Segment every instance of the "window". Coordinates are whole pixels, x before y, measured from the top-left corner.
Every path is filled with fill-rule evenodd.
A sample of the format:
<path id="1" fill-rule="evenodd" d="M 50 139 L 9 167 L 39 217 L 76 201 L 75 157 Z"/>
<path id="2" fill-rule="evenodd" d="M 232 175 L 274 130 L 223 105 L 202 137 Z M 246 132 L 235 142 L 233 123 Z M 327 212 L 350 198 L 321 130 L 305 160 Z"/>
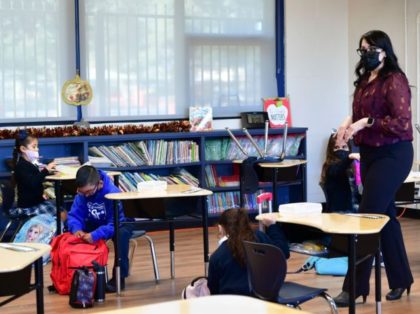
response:
<path id="1" fill-rule="evenodd" d="M 224 1 L 200 0 L 84 0 L 84 11 L 85 49 L 83 53 L 87 79 L 91 82 L 95 96 L 92 104 L 86 108 L 87 120 L 128 119 L 147 119 L 184 118 L 188 116 L 188 107 L 192 105 L 212 105 L 214 116 L 237 116 L 240 111 L 261 110 L 261 97 L 277 96 L 275 74 L 275 53 L 274 0 L 228 0 Z"/>
<path id="2" fill-rule="evenodd" d="M 0 115 L 3 121 L 45 121 L 61 119 L 75 119 L 76 113 L 73 106 L 68 106 L 61 101 L 61 87 L 64 81 L 74 76 L 74 54 L 68 44 L 70 38 L 74 38 L 74 35 L 70 36 L 69 31 L 72 27 L 65 12 L 72 12 L 72 5 L 68 6 L 69 1 L 55 0 L 0 0 Z"/>
<path id="3" fill-rule="evenodd" d="M 84 120 L 97 121 L 175 119 L 188 117 L 188 107 L 194 105 L 210 105 L 214 108 L 213 115 L 217 117 L 236 116 L 243 111 L 261 110 L 261 97 L 277 96 L 275 72 L 275 0 L 226 0 L 222 1 L 206 0 L 79 0 L 81 78 L 91 82 L 94 96 L 91 104 L 82 108 Z M 61 101 L 61 89 L 65 81 L 73 78 L 76 72 L 74 0 L 0 0 L 0 115 L 8 121 L 25 121 L 76 120 L 76 108 Z"/>

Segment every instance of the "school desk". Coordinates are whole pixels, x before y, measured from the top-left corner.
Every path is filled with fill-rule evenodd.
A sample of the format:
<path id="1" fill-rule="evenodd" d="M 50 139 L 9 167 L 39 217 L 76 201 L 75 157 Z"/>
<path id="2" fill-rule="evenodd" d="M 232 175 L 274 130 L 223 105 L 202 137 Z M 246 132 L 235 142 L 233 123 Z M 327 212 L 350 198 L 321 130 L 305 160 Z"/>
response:
<path id="1" fill-rule="evenodd" d="M 274 213 L 268 213 L 257 216 L 256 219 L 259 220 L 267 215 L 273 218 L 278 222 L 296 224 L 313 227 L 327 233 L 331 234 L 346 235 L 348 239 L 348 273 L 350 281 L 350 295 L 349 314 L 355 314 L 355 287 L 356 275 L 355 271 L 356 261 L 356 242 L 361 235 L 368 235 L 379 234 L 382 229 L 389 220 L 389 216 L 377 214 L 351 214 L 329 213 L 323 213 L 305 214 L 293 213 L 284 214 L 278 212 Z M 381 313 L 381 270 L 379 261 L 380 247 L 378 236 L 378 242 L 375 254 L 375 287 L 376 313 Z"/>
<path id="2" fill-rule="evenodd" d="M 115 259 L 114 266 L 115 264 L 117 283 L 117 293 L 120 294 L 120 258 L 118 240 L 119 240 L 118 207 L 118 201 L 125 201 L 145 199 L 162 199 L 173 198 L 196 197 L 201 197 L 202 201 L 202 214 L 203 242 L 204 252 L 205 274 L 207 273 L 209 257 L 208 234 L 208 215 L 205 196 L 211 195 L 212 191 L 195 187 L 188 185 L 181 184 L 177 185 L 168 185 L 166 190 L 161 191 L 143 192 L 131 192 L 111 193 L 104 196 L 107 198 L 114 201 L 114 215 Z M 174 278 L 174 236 L 170 235 L 171 277 Z"/>
<path id="3" fill-rule="evenodd" d="M 0 302 L 0 307 L 29 292 L 36 289 L 36 308 L 38 314 L 44 313 L 43 282 L 43 263 L 42 256 L 50 251 L 51 247 L 47 244 L 35 243 L 0 243 L 0 297 L 9 297 Z M 34 265 L 35 273 L 35 282 L 31 285 L 31 275 L 32 265 Z"/>

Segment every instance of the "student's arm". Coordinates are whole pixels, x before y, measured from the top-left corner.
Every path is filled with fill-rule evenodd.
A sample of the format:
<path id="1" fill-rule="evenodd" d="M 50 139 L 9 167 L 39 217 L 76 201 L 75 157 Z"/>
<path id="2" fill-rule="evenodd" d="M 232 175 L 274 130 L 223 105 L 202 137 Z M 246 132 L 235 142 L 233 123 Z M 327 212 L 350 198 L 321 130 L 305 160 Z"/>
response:
<path id="1" fill-rule="evenodd" d="M 114 202 L 111 200 L 106 199 L 104 200 L 106 211 L 106 223 L 95 230 L 91 232 L 92 240 L 96 241 L 100 239 L 108 240 L 114 236 L 114 214 L 113 216 L 114 210 Z M 122 205 L 120 201 L 118 203 L 119 209 L 119 213 L 123 212 L 122 211 Z"/>
<path id="2" fill-rule="evenodd" d="M 219 268 L 218 270 L 217 264 L 218 264 L 216 256 L 213 254 L 210 258 L 209 264 L 208 275 L 208 280 L 207 284 L 210 291 L 211 295 L 214 295 L 219 294 L 219 284 L 220 278 L 219 273 L 220 275 L 221 271 Z"/>
<path id="3" fill-rule="evenodd" d="M 15 174 L 18 179 L 18 182 L 22 182 L 23 183 L 27 186 L 32 186 L 37 187 L 43 183 L 45 179 L 45 177 L 50 174 L 49 173 L 47 169 L 43 169 L 42 171 L 28 171 L 23 167 L 16 167 Z"/>
<path id="4" fill-rule="evenodd" d="M 284 254 L 286 258 L 286 259 L 290 257 L 289 244 L 287 239 L 281 227 L 281 224 L 275 223 L 266 227 L 266 233 L 260 232 L 262 231 L 257 231 L 257 238 L 258 238 L 260 242 L 274 245 L 281 249 Z"/>
<path id="5" fill-rule="evenodd" d="M 68 214 L 67 222 L 69 231 L 74 234 L 78 236 L 80 236 L 80 230 L 82 233 L 85 228 L 85 223 L 84 223 L 87 213 L 87 209 L 85 204 L 81 202 L 80 197 L 81 196 L 76 196 L 71 207 L 71 209 L 69 213 Z"/>

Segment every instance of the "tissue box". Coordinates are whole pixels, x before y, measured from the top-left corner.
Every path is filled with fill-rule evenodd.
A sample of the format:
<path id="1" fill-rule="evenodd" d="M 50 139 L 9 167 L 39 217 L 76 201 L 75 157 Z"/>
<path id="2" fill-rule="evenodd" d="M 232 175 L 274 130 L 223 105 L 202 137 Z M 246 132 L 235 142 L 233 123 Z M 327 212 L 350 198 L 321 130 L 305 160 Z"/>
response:
<path id="1" fill-rule="evenodd" d="M 158 192 L 165 191 L 167 188 L 167 182 L 165 181 L 146 181 L 142 182 L 139 182 L 137 185 L 137 191 L 140 192 Z"/>

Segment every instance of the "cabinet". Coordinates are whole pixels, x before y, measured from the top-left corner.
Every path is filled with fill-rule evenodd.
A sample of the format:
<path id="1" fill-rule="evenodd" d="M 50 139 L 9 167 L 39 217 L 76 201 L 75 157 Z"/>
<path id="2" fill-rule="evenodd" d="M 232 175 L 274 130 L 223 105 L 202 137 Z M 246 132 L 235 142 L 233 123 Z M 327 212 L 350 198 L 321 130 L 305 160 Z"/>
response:
<path id="1" fill-rule="evenodd" d="M 118 146 L 128 143 L 160 141 L 171 142 L 171 148 L 166 148 L 166 155 L 170 163 L 162 162 L 146 163 L 141 165 L 129 163 L 123 166 L 103 168 L 107 170 L 118 170 L 124 173 L 133 173 L 140 172 L 145 174 L 165 176 L 179 172 L 179 169 L 185 169 L 197 179 L 200 186 L 212 190 L 215 194 L 208 199 L 209 215 L 217 216 L 224 207 L 239 206 L 239 184 L 235 184 L 238 172 L 237 166 L 231 160 L 244 158 L 241 152 L 231 140 L 225 129 L 216 131 L 183 133 L 153 133 L 107 136 L 87 136 L 39 139 L 40 154 L 48 159 L 67 156 L 77 156 L 82 164 L 88 160 L 89 150 L 95 147 L 103 146 L 107 147 Z M 299 169 L 290 169 L 280 174 L 278 194 L 280 203 L 299 201 L 306 201 L 306 167 L 299 167 Z M 288 153 L 287 158 L 306 159 L 306 136 L 307 128 L 289 128 L 287 149 Z M 270 149 L 276 155 L 282 143 L 282 129 L 269 129 Z M 188 154 L 194 154 L 194 159 L 177 158 L 173 155 L 181 141 L 186 143 L 191 142 L 190 148 L 194 151 Z M 11 159 L 15 140 L 0 140 L 0 153 L 4 160 Z M 270 190 L 270 175 L 262 171 L 261 175 L 263 180 L 260 184 L 261 190 Z M 242 130 L 233 130 L 234 133 L 252 154 L 254 149 L 247 143 Z M 260 145 L 264 135 L 264 129 L 251 129 L 250 134 L 256 138 Z M 0 165 L 0 177 L 10 177 L 10 171 L 4 161 Z M 252 200 L 253 196 L 246 196 L 249 198 L 248 207 L 251 211 L 256 209 Z"/>

